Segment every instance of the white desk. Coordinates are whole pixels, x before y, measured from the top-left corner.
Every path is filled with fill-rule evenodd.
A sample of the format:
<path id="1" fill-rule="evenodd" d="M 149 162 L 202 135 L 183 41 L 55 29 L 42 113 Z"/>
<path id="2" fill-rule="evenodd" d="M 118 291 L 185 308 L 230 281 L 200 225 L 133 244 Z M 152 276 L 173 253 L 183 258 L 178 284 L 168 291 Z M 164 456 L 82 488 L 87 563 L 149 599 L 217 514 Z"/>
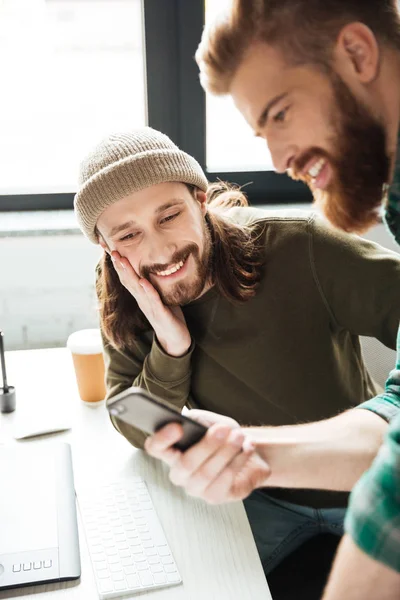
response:
<path id="1" fill-rule="evenodd" d="M 72 446 L 75 480 L 79 491 L 79 482 L 89 477 L 116 478 L 120 475 L 138 474 L 144 478 L 183 579 L 183 585 L 144 593 L 137 596 L 157 600 L 261 600 L 272 600 L 242 503 L 213 507 L 189 497 L 180 489 L 170 485 L 165 466 L 132 447 L 125 439 L 114 430 L 104 405 L 90 408 L 79 400 L 71 359 L 66 349 L 47 350 L 19 351 L 6 353 L 9 385 L 15 385 L 17 394 L 17 408 L 14 413 L 0 416 L 0 442 L 18 444 L 49 444 L 60 440 L 69 442 Z M 83 530 L 79 522 L 82 574 L 80 581 L 52 584 L 0 591 L 0 599 L 21 596 L 38 600 L 50 597 L 47 592 L 52 591 L 51 598 L 91 600 L 98 598 Z M 47 407 L 52 410 L 65 411 L 71 416 L 72 431 L 19 442 L 13 440 L 13 429 L 18 418 L 31 412 L 44 411 Z"/>

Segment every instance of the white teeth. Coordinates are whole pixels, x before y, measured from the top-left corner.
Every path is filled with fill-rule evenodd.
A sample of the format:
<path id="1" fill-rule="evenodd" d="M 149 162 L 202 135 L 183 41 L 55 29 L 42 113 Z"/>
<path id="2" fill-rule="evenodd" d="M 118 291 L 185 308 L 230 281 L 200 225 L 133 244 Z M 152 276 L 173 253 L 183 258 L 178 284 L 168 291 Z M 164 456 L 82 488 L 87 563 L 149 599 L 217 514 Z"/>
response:
<path id="1" fill-rule="evenodd" d="M 319 160 L 309 169 L 308 174 L 314 179 L 316 179 L 320 173 L 326 162 L 325 159 L 322 158 Z"/>
<path id="2" fill-rule="evenodd" d="M 181 269 L 184 263 L 184 261 L 180 261 L 180 262 L 176 264 L 169 269 L 164 271 L 159 272 L 155 273 L 160 276 L 167 276 L 172 274 Z"/>

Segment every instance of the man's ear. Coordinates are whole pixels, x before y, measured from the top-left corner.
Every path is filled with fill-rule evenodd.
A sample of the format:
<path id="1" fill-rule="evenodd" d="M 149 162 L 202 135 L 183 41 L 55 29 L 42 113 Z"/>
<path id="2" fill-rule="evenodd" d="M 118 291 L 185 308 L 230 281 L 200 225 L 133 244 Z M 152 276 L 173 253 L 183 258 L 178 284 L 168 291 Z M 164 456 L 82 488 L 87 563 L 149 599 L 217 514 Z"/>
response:
<path id="1" fill-rule="evenodd" d="M 206 193 L 199 189 L 196 189 L 195 193 L 195 197 L 196 199 L 199 203 L 202 214 L 205 215 L 207 211 L 207 198 Z"/>
<path id="2" fill-rule="evenodd" d="M 343 27 L 339 34 L 334 51 L 334 60 L 336 68 L 340 75 L 344 76 L 345 81 L 349 77 L 356 78 L 360 83 L 367 84 L 373 82 L 379 74 L 380 58 L 380 49 L 377 39 L 369 27 L 362 23 L 354 22 Z"/>
<path id="3" fill-rule="evenodd" d="M 109 249 L 106 243 L 101 235 L 102 234 L 98 234 L 99 245 L 103 248 L 104 251 L 110 255 L 111 254 Z"/>

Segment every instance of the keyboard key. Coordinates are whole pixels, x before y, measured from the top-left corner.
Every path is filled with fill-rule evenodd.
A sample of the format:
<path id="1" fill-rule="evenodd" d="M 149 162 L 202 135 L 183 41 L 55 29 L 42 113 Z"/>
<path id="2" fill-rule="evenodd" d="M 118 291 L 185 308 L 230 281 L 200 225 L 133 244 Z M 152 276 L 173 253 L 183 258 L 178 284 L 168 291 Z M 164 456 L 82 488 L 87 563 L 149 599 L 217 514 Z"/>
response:
<path id="1" fill-rule="evenodd" d="M 147 558 L 145 554 L 141 553 L 142 554 L 134 554 L 133 556 L 135 563 L 143 562 L 147 562 Z"/>
<path id="2" fill-rule="evenodd" d="M 167 575 L 166 577 L 165 573 L 162 572 L 160 573 L 153 573 L 154 583 L 158 584 L 162 584 L 167 582 Z"/>
<path id="3" fill-rule="evenodd" d="M 145 571 L 140 571 L 139 574 L 140 580 L 142 585 L 145 586 L 152 586 L 153 584 L 153 577 L 149 569 Z"/>
<path id="4" fill-rule="evenodd" d="M 127 536 L 127 540 L 130 546 L 136 546 L 141 545 L 141 541 L 140 538 L 135 535 L 135 537 L 133 537 Z"/>
<path id="5" fill-rule="evenodd" d="M 109 578 L 110 573 L 109 573 L 108 569 L 104 569 L 102 570 L 98 570 L 96 574 L 98 579 L 105 579 Z"/>
<path id="6" fill-rule="evenodd" d="M 173 560 L 171 556 L 166 556 L 161 558 L 161 562 L 165 565 L 172 564 L 173 562 Z"/>
<path id="7" fill-rule="evenodd" d="M 124 567 L 124 571 L 125 575 L 128 575 L 136 573 L 136 569 L 133 565 L 131 566 Z"/>
<path id="8" fill-rule="evenodd" d="M 138 575 L 130 574 L 132 575 L 127 575 L 126 579 L 128 584 L 129 588 L 132 589 L 136 588 L 141 587 L 140 581 Z"/>
<path id="9" fill-rule="evenodd" d="M 116 548 L 117 546 L 118 550 L 128 550 L 129 548 L 129 547 L 128 543 L 125 541 L 121 542 L 117 542 L 116 544 Z"/>
<path id="10" fill-rule="evenodd" d="M 161 556 L 166 556 L 170 555 L 170 550 L 166 547 L 163 546 L 158 548 L 158 554 Z"/>
<path id="11" fill-rule="evenodd" d="M 131 557 L 127 558 L 125 558 L 121 559 L 121 565 L 124 566 L 128 566 L 133 565 L 135 564 L 133 558 Z"/>
<path id="12" fill-rule="evenodd" d="M 102 562 L 106 560 L 106 555 L 103 551 L 102 553 L 97 553 L 93 555 L 93 561 L 96 562 Z"/>
<path id="13" fill-rule="evenodd" d="M 155 557 L 148 557 L 147 559 L 148 563 L 152 565 L 157 564 L 161 564 L 160 559 L 158 556 L 153 556 Z M 172 558 L 171 561 L 172 563 Z"/>
<path id="14" fill-rule="evenodd" d="M 172 582 L 171 583 L 180 581 L 180 577 L 178 573 L 176 572 L 174 573 L 169 573 L 167 574 L 167 578 L 168 582 Z"/>
<path id="15" fill-rule="evenodd" d="M 90 545 L 93 546 L 100 545 L 102 540 L 101 541 L 101 537 L 98 534 L 97 530 L 96 530 L 92 532 L 89 532 L 88 536 L 90 541 Z"/>
<path id="16" fill-rule="evenodd" d="M 112 574 L 111 576 L 113 581 L 115 582 L 124 580 L 124 576 L 123 571 L 119 571 L 117 572 Z"/>
<path id="17" fill-rule="evenodd" d="M 127 585 L 126 584 L 125 579 L 117 582 L 114 582 L 114 589 L 117 591 L 122 591 L 127 589 Z"/>
<path id="18" fill-rule="evenodd" d="M 120 564 L 121 563 L 116 563 L 118 564 L 111 564 L 109 567 L 110 572 L 112 573 L 116 573 L 121 572 L 122 574 L 122 568 Z"/>
<path id="19" fill-rule="evenodd" d="M 154 564 L 150 566 L 150 570 L 151 570 L 153 574 L 156 573 L 163 572 L 163 566 L 160 564 Z"/>
<path id="20" fill-rule="evenodd" d="M 175 566 L 175 565 L 171 564 L 173 565 L 164 565 L 164 568 L 165 572 L 170 573 L 176 572 L 177 570 Z"/>
<path id="21" fill-rule="evenodd" d="M 102 561 L 98 562 L 95 562 L 94 564 L 97 571 L 108 568 L 107 567 L 107 561 Z"/>
<path id="22" fill-rule="evenodd" d="M 120 550 L 119 553 L 119 555 L 121 559 L 124 558 L 129 557 L 131 556 L 131 552 L 128 550 Z"/>
<path id="23" fill-rule="evenodd" d="M 111 579 L 109 578 L 105 579 L 104 579 L 99 582 L 99 589 L 101 593 L 112 592 L 114 589 L 113 583 Z"/>

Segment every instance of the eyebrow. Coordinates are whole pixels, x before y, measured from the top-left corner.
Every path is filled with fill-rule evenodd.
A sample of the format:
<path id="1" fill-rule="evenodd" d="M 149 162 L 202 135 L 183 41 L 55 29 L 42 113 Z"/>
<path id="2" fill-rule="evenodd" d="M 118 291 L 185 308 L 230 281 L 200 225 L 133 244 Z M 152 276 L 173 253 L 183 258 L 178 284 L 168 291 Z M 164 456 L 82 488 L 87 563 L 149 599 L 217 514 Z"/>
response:
<path id="1" fill-rule="evenodd" d="M 111 229 L 108 235 L 112 237 L 124 230 L 125 230 L 136 225 L 135 221 L 130 220 L 122 224 L 116 226 Z M 173 206 L 184 204 L 184 201 L 180 199 L 175 199 L 167 202 L 158 207 L 155 211 L 156 216 L 161 213 L 165 210 Z"/>
<path id="2" fill-rule="evenodd" d="M 171 207 L 184 204 L 184 201 L 181 199 L 173 199 L 169 201 L 160 206 L 156 209 L 155 214 L 159 214 L 165 210 Z"/>
<path id="3" fill-rule="evenodd" d="M 131 220 L 116 226 L 112 228 L 108 235 L 111 237 L 115 236 L 118 233 L 133 226 L 135 224 L 134 221 Z"/>
<path id="4" fill-rule="evenodd" d="M 283 98 L 287 96 L 288 94 L 289 93 L 285 92 L 271 99 L 266 106 L 260 116 L 257 122 L 257 129 L 262 129 L 266 123 L 268 119 L 269 113 L 273 106 L 283 99 Z"/>

